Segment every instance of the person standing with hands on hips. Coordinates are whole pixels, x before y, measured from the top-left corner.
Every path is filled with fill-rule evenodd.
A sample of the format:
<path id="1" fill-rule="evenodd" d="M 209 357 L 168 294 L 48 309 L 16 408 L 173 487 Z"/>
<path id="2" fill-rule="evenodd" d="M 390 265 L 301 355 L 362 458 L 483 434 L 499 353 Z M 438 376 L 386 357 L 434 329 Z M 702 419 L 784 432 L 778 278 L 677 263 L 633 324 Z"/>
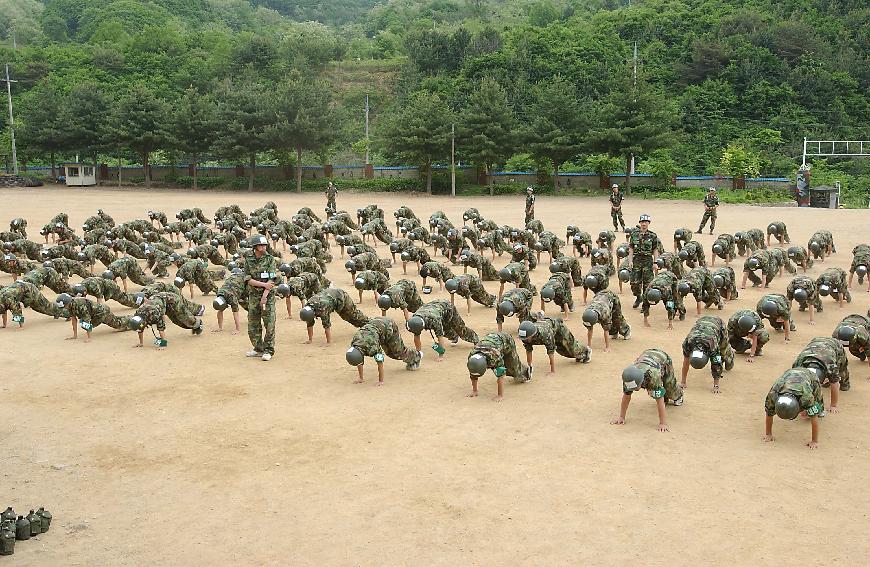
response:
<path id="1" fill-rule="evenodd" d="M 276 293 L 273 291 L 277 284 L 278 274 L 277 264 L 275 258 L 267 253 L 268 241 L 264 235 L 255 235 L 251 241 L 253 249 L 244 254 L 245 283 L 248 291 L 248 334 L 254 349 L 246 353 L 246 357 L 259 357 L 264 361 L 270 360 L 274 354 L 276 312 L 275 307 Z"/>

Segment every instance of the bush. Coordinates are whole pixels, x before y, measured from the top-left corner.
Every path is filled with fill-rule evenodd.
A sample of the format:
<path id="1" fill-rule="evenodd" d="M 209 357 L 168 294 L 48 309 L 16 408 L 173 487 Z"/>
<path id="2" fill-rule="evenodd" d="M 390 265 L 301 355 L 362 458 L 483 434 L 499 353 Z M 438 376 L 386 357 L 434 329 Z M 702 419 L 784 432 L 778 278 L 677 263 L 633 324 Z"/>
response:
<path id="1" fill-rule="evenodd" d="M 763 187 L 761 188 L 741 190 L 721 189 L 717 191 L 720 202 L 729 204 L 750 203 L 772 203 L 789 201 L 794 200 L 791 191 L 785 188 L 771 188 Z M 645 198 L 684 200 L 702 200 L 707 193 L 707 189 L 703 187 L 673 188 L 666 188 L 658 186 L 642 185 L 633 188 L 638 194 L 642 191 Z"/>
<path id="2" fill-rule="evenodd" d="M 197 178 L 197 184 L 199 188 L 206 189 L 214 188 L 227 183 L 227 177 L 221 176 L 211 176 L 205 177 L 201 176 Z M 174 183 L 182 187 L 189 188 L 193 187 L 193 176 L 179 176 L 174 179 Z"/>

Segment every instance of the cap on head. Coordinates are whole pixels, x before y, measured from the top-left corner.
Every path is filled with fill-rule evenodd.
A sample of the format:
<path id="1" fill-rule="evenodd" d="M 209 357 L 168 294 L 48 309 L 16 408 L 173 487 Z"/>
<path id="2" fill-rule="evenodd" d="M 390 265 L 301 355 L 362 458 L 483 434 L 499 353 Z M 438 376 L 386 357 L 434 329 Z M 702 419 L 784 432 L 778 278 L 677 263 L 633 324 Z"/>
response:
<path id="1" fill-rule="evenodd" d="M 509 300 L 503 300 L 498 306 L 498 310 L 501 315 L 505 317 L 512 316 L 515 312 L 515 305 Z"/>
<path id="2" fill-rule="evenodd" d="M 486 357 L 478 352 L 469 356 L 467 363 L 467 367 L 471 376 L 476 377 L 482 376 L 486 372 L 488 365 Z"/>
<path id="3" fill-rule="evenodd" d="M 588 308 L 583 312 L 582 319 L 585 325 L 590 326 L 595 325 L 599 320 L 599 314 L 595 309 Z"/>
<path id="4" fill-rule="evenodd" d="M 691 353 L 689 358 L 690 364 L 694 369 L 699 369 L 704 368 L 709 360 L 709 356 L 705 352 L 698 350 L 693 350 Z"/>
<path id="5" fill-rule="evenodd" d="M 316 314 L 314 308 L 308 305 L 306 305 L 300 310 L 299 315 L 301 320 L 308 323 L 312 322 L 316 319 Z"/>
<path id="6" fill-rule="evenodd" d="M 459 278 L 449 278 L 445 283 L 445 287 L 448 292 L 452 294 L 457 292 L 459 288 Z"/>
<path id="7" fill-rule="evenodd" d="M 662 291 L 656 288 L 650 288 L 646 291 L 645 295 L 647 302 L 651 304 L 656 304 L 661 301 L 662 297 Z"/>
<path id="8" fill-rule="evenodd" d="M 778 312 L 778 307 L 775 301 L 770 300 L 766 300 L 762 302 L 761 308 L 761 312 L 765 315 L 769 317 L 773 317 L 777 316 Z"/>
<path id="9" fill-rule="evenodd" d="M 797 399 L 793 394 L 785 393 L 780 393 L 775 402 L 775 414 L 782 419 L 789 420 L 795 419 L 800 414 L 800 405 Z"/>
<path id="10" fill-rule="evenodd" d="M 545 302 L 549 302 L 555 300 L 555 289 L 551 286 L 546 286 L 541 289 L 540 295 Z"/>
<path id="11" fill-rule="evenodd" d="M 423 318 L 417 315 L 411 316 L 406 323 L 406 328 L 415 335 L 420 335 L 424 331 L 426 326 Z"/>
<path id="12" fill-rule="evenodd" d="M 641 214 L 639 218 L 639 222 L 651 222 L 651 216 L 647 214 Z"/>
<path id="13" fill-rule="evenodd" d="M 742 335 L 747 335 L 755 329 L 755 321 L 753 317 L 747 314 L 745 314 L 738 318 L 737 324 L 738 328 Z"/>
<path id="14" fill-rule="evenodd" d="M 364 355 L 359 349 L 355 347 L 350 347 L 346 352 L 346 360 L 350 365 L 355 367 L 364 364 Z"/>
<path id="15" fill-rule="evenodd" d="M 518 331 L 518 335 L 521 340 L 529 339 L 536 335 L 537 331 L 537 327 L 533 322 L 529 321 L 523 321 L 519 326 Z"/>
<path id="16" fill-rule="evenodd" d="M 622 380 L 625 388 L 629 390 L 638 390 L 642 387 L 645 380 L 645 372 L 636 366 L 632 365 L 625 368 L 622 373 Z"/>
<path id="17" fill-rule="evenodd" d="M 667 266 L 666 265 L 665 259 L 660 257 L 655 260 L 655 264 L 659 269 L 663 269 Z"/>
<path id="18" fill-rule="evenodd" d="M 687 296 L 691 291 L 691 286 L 687 281 L 682 281 L 678 283 L 677 289 L 679 294 L 683 297 Z"/>

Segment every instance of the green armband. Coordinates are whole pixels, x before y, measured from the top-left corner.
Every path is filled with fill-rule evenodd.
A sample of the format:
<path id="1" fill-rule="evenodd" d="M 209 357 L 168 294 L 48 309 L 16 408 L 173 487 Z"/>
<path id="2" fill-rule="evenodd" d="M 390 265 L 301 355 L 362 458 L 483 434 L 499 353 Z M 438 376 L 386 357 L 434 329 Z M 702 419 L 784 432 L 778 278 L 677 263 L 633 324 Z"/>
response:
<path id="1" fill-rule="evenodd" d="M 383 354 L 379 352 L 375 354 L 373 358 L 376 362 L 380 363 L 384 362 L 385 358 Z"/>
<path id="2" fill-rule="evenodd" d="M 806 410 L 807 416 L 816 416 L 821 413 L 823 409 L 822 404 L 816 402 L 815 404 Z"/>
<path id="3" fill-rule="evenodd" d="M 440 355 L 443 355 L 446 351 L 446 349 L 439 344 L 434 342 L 431 348 Z"/>
<path id="4" fill-rule="evenodd" d="M 665 304 L 666 308 L 669 309 L 674 309 L 675 307 L 675 305 L 673 301 L 666 301 Z"/>
<path id="5" fill-rule="evenodd" d="M 93 325 L 92 324 L 85 321 L 80 321 L 79 325 L 83 330 L 88 331 L 92 330 L 93 329 Z"/>
<path id="6" fill-rule="evenodd" d="M 665 395 L 665 390 L 663 387 L 661 388 L 649 390 L 649 395 L 654 399 L 659 399 L 664 397 Z"/>
<path id="7" fill-rule="evenodd" d="M 166 347 L 168 344 L 168 340 L 159 338 L 155 339 L 154 344 L 159 347 Z"/>
<path id="8" fill-rule="evenodd" d="M 25 323 L 24 322 L 24 316 L 22 315 L 13 315 L 12 317 L 12 321 L 21 324 Z"/>
<path id="9" fill-rule="evenodd" d="M 500 378 L 506 374 L 506 368 L 503 366 L 499 366 L 495 368 L 494 367 L 493 371 L 496 377 Z"/>

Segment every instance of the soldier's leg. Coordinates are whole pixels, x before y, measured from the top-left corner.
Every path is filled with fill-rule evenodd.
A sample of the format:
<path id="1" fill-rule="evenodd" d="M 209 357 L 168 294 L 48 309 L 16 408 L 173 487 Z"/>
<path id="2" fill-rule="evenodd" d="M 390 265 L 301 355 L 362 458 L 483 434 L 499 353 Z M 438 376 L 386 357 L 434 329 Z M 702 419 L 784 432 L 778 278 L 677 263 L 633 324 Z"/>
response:
<path id="1" fill-rule="evenodd" d="M 643 280 L 642 267 L 636 266 L 631 270 L 630 285 L 632 294 L 636 297 L 640 298 L 643 292 Z"/>
<path id="2" fill-rule="evenodd" d="M 250 301 L 248 312 L 248 335 L 254 351 L 262 354 L 264 348 L 262 336 L 262 321 L 263 309 L 258 301 Z"/>
<path id="3" fill-rule="evenodd" d="M 387 356 L 395 360 L 399 360 L 409 365 L 419 362 L 420 354 L 415 350 L 407 347 L 404 343 L 399 332 L 390 334 L 381 346 Z"/>
<path id="4" fill-rule="evenodd" d="M 338 311 L 339 316 L 346 321 L 358 328 L 369 322 L 369 318 L 363 312 L 358 309 L 350 298 Z"/>
<path id="5" fill-rule="evenodd" d="M 28 296 L 25 298 L 24 305 L 44 315 L 55 317 L 59 317 L 62 315 L 63 309 L 58 307 L 54 303 L 49 301 L 40 293 L 35 293 L 32 297 Z"/>
<path id="6" fill-rule="evenodd" d="M 563 326 L 556 338 L 556 349 L 558 354 L 567 358 L 573 358 L 577 361 L 583 363 L 589 362 L 591 353 L 591 349 L 585 345 L 581 345 L 566 327 Z"/>
<path id="7" fill-rule="evenodd" d="M 620 224 L 623 231 L 625 230 L 625 222 L 623 216 L 623 214 L 621 208 L 618 211 L 618 219 Z"/>
<path id="8" fill-rule="evenodd" d="M 487 292 L 485 288 L 479 283 L 475 282 L 470 288 L 470 295 L 471 299 L 487 307 L 493 307 L 496 299 L 495 296 Z"/>
<path id="9" fill-rule="evenodd" d="M 167 307 L 167 315 L 174 324 L 185 329 L 194 329 L 198 323 L 197 318 L 190 312 L 185 309 L 178 307 Z"/>
<path id="10" fill-rule="evenodd" d="M 735 336 L 730 338 L 729 343 L 730 345 L 736 352 L 741 354 L 744 353 L 751 348 L 752 344 L 751 341 L 743 337 Z"/>
<path id="11" fill-rule="evenodd" d="M 701 222 L 700 221 L 698 232 L 699 232 L 703 229 L 707 222 L 710 217 L 710 211 L 706 210 L 705 210 L 703 214 Z"/>
<path id="12" fill-rule="evenodd" d="M 761 279 L 751 270 L 745 270 L 744 273 L 754 286 L 758 286 L 762 283 Z"/>
<path id="13" fill-rule="evenodd" d="M 502 355 L 504 366 L 506 370 L 506 374 L 520 381 L 524 381 L 528 379 L 528 366 L 520 360 L 514 344 L 507 344 L 503 350 Z"/>
<path id="14" fill-rule="evenodd" d="M 618 215 L 616 210 L 612 209 L 611 210 L 611 217 L 614 230 L 618 230 Z"/>
<path id="15" fill-rule="evenodd" d="M 678 293 L 674 293 L 673 298 L 675 311 L 680 314 L 680 320 L 684 319 L 687 312 L 684 304 L 683 297 Z"/>
<path id="16" fill-rule="evenodd" d="M 452 331 L 463 340 L 472 344 L 478 343 L 479 339 L 478 334 L 467 326 L 456 308 L 452 306 L 448 319 L 447 326 L 451 327 Z"/>
<path id="17" fill-rule="evenodd" d="M 263 342 L 262 343 L 263 349 L 261 352 L 275 355 L 276 317 L 276 301 L 274 292 L 267 301 L 262 310 L 262 318 L 264 330 Z"/>
<path id="18" fill-rule="evenodd" d="M 677 405 L 682 404 L 683 391 L 677 381 L 675 373 L 674 373 L 671 365 L 670 371 L 664 372 L 663 379 L 663 386 L 665 390 L 665 399 L 669 400 Z"/>
<path id="19" fill-rule="evenodd" d="M 529 269 L 532 270 L 536 269 L 538 262 L 535 254 L 529 254 L 527 258 L 529 265 Z"/>

